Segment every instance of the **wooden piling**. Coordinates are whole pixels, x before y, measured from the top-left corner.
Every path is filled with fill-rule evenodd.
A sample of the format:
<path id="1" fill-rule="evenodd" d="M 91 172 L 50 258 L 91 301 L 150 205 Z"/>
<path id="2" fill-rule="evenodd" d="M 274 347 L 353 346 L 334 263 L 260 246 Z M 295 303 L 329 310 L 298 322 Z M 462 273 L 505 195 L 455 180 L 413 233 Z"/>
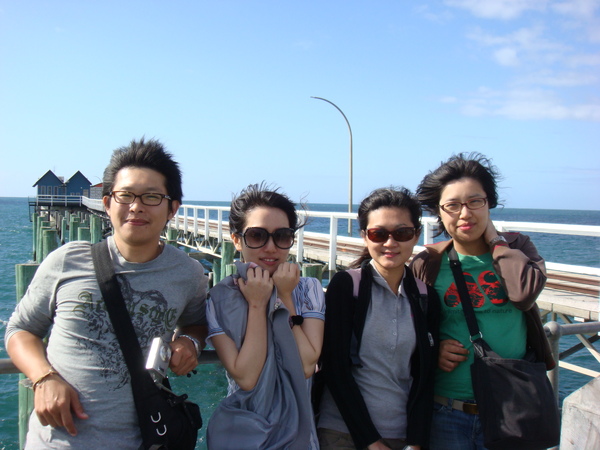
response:
<path id="1" fill-rule="evenodd" d="M 70 219 L 69 228 L 69 242 L 74 241 L 77 239 L 77 230 L 81 221 L 80 218 L 74 215 L 71 215 Z"/>
<path id="2" fill-rule="evenodd" d="M 306 263 L 302 265 L 302 277 L 310 277 L 317 278 L 322 283 L 322 277 L 325 266 L 322 264 L 310 263 Z"/>
<path id="3" fill-rule="evenodd" d="M 50 229 L 50 222 L 41 219 L 38 223 L 37 237 L 36 248 L 36 262 L 41 262 L 43 259 L 43 231 Z"/>
<path id="4" fill-rule="evenodd" d="M 225 276 L 233 275 L 233 274 L 237 273 L 237 268 L 235 264 L 227 264 L 225 267 Z"/>
<path id="5" fill-rule="evenodd" d="M 91 232 L 90 227 L 79 227 L 78 229 L 78 233 L 77 240 L 83 241 L 87 241 L 91 242 Z"/>
<path id="6" fill-rule="evenodd" d="M 60 236 L 61 244 L 64 244 L 66 241 L 66 237 L 68 233 L 68 225 L 69 221 L 67 217 L 66 216 L 61 218 L 61 228 Z"/>
<path id="7" fill-rule="evenodd" d="M 19 383 L 18 388 L 18 396 L 19 400 L 18 415 L 19 439 L 19 448 L 24 448 L 25 440 L 28 428 L 28 424 L 29 418 L 33 409 L 33 391 Z M 15 264 L 16 292 L 17 304 L 24 295 L 39 265 L 35 263 L 33 264 Z M 18 380 L 24 380 L 26 377 L 21 373 Z"/>
<path id="8" fill-rule="evenodd" d="M 235 252 L 236 251 L 233 242 L 227 241 L 223 241 L 221 244 L 221 279 L 225 278 L 228 275 L 227 270 L 227 266 L 233 263 L 233 260 Z"/>
<path id="9" fill-rule="evenodd" d="M 221 274 L 222 268 L 222 262 L 220 258 L 215 258 L 212 262 L 213 284 L 214 285 L 215 285 L 222 279 Z"/>
<path id="10" fill-rule="evenodd" d="M 32 258 L 35 262 L 37 259 L 36 255 L 37 249 L 37 236 L 38 222 L 38 218 L 37 214 L 33 213 L 32 216 L 33 231 L 32 236 L 33 237 L 32 242 Z"/>
<path id="11" fill-rule="evenodd" d="M 168 245 L 172 245 L 176 247 L 178 247 L 177 239 L 178 237 L 178 230 L 175 228 L 168 227 L 170 228 L 167 228 L 167 237 L 166 242 Z"/>
<path id="12" fill-rule="evenodd" d="M 90 227 L 91 241 L 93 244 L 99 242 L 102 238 L 102 221 L 100 217 L 94 214 L 90 216 Z"/>
<path id="13" fill-rule="evenodd" d="M 54 250 L 59 247 L 57 233 L 56 229 L 52 228 L 43 229 L 42 244 L 42 261 Z"/>

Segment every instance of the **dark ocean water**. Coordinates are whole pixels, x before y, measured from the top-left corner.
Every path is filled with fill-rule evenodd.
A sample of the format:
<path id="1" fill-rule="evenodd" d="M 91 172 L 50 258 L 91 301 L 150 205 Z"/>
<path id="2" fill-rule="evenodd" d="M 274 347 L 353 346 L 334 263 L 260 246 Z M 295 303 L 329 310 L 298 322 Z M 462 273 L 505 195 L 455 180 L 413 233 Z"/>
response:
<path id="1" fill-rule="evenodd" d="M 32 250 L 32 230 L 26 198 L 0 198 L 0 358 L 7 358 L 4 346 L 5 326 L 16 303 L 14 265 L 29 262 Z M 540 253 L 547 261 L 594 267 L 600 267 L 600 238 L 534 233 L 529 233 Z M 226 393 L 226 383 L 224 371 L 220 365 L 206 365 L 198 367 L 198 374 L 191 378 L 181 377 L 173 379 L 173 388 L 177 393 L 188 392 L 192 401 L 199 402 L 206 424 L 214 408 Z M 600 225 L 600 211 L 545 210 L 504 208 L 493 210 L 493 220 L 567 224 Z M 17 385 L 18 375 L 0 375 L 0 449 L 18 449 L 17 415 L 18 405 Z M 560 395 L 561 399 L 587 382 L 590 378 L 561 369 Z M 597 363 L 586 353 L 581 352 L 569 358 L 569 362 L 598 370 Z M 314 218 L 307 225 L 305 230 L 329 233 L 329 220 Z M 347 205 L 333 204 L 309 204 L 310 211 L 347 211 Z M 210 206 L 228 206 L 227 202 L 192 201 L 185 204 L 200 204 Z M 347 235 L 347 220 L 339 220 L 339 235 Z M 575 338 L 570 337 L 561 339 L 561 349 L 573 345 Z M 198 448 L 205 448 L 203 428 Z M 359 236 L 354 220 L 353 236 Z M 216 219 L 216 214 L 209 218 Z"/>

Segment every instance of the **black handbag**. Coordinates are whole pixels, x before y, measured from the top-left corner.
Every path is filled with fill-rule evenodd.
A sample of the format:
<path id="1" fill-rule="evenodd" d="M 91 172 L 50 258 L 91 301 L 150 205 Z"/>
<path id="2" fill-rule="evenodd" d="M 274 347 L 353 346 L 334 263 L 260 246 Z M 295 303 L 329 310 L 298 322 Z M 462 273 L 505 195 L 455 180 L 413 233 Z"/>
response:
<path id="1" fill-rule="evenodd" d="M 560 418 L 557 401 L 546 373 L 546 366 L 544 362 L 537 362 L 532 351 L 528 352 L 524 359 L 515 359 L 503 358 L 494 352 L 483 338 L 479 329 L 460 263 L 453 247 L 449 250 L 449 259 L 473 345 L 474 359 L 471 369 L 473 388 L 481 422 L 485 447 L 491 450 L 511 448 L 511 450 L 528 449 L 544 449 L 558 445 L 560 440 Z"/>
<path id="2" fill-rule="evenodd" d="M 198 431 L 203 426 L 199 406 L 187 400 L 187 394 L 177 395 L 171 391 L 167 378 L 165 377 L 162 384 L 155 383 L 145 366 L 145 361 L 119 286 L 114 271 L 106 241 L 102 241 L 92 246 L 92 256 L 98 282 L 114 329 L 130 374 L 133 395 L 143 442 L 143 448 L 152 450 L 163 449 L 195 449 Z"/>

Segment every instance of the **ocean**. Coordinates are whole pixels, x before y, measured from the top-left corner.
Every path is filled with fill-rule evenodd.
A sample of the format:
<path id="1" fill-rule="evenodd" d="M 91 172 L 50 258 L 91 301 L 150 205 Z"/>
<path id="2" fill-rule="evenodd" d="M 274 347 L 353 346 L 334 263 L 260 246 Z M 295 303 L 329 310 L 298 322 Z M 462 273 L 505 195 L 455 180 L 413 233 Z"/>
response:
<path id="1" fill-rule="evenodd" d="M 8 358 L 4 346 L 4 334 L 6 325 L 16 302 L 14 265 L 28 262 L 32 255 L 32 225 L 30 221 L 27 198 L 0 198 L 0 358 Z M 541 233 L 529 233 L 539 252 L 547 261 L 600 268 L 600 238 L 594 237 L 560 235 Z M 176 377 L 171 380 L 176 393 L 188 393 L 191 400 L 199 404 L 206 424 L 213 410 L 226 393 L 227 385 L 223 368 L 217 364 L 198 366 L 197 374 L 190 377 Z M 600 211 L 553 210 L 498 208 L 492 211 L 493 220 L 588 225 L 600 225 Z M 17 414 L 18 410 L 17 375 L 0 375 L 0 450 L 18 449 L 18 437 Z M 560 400 L 590 380 L 590 378 L 560 368 Z M 579 352 L 567 359 L 571 363 L 597 369 L 597 362 L 586 352 Z M 308 204 L 309 211 L 328 211 L 347 212 L 347 205 L 337 204 Z M 329 233 L 328 220 L 315 218 L 307 224 L 306 230 Z M 199 201 L 186 202 L 186 204 L 217 206 L 227 206 L 229 202 Z M 561 350 L 577 343 L 575 336 L 561 338 Z M 347 234 L 347 221 L 339 220 L 339 231 L 341 235 Z M 204 426 L 200 434 L 197 449 L 205 448 Z M 358 230 L 354 224 L 353 236 L 358 236 Z"/>

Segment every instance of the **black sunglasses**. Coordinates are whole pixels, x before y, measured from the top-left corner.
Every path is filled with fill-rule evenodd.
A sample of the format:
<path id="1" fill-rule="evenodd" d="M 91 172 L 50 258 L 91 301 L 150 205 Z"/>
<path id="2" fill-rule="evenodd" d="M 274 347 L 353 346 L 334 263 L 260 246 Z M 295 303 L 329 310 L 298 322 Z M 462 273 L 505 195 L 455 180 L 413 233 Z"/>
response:
<path id="1" fill-rule="evenodd" d="M 269 237 L 273 237 L 274 245 L 281 249 L 288 249 L 293 246 L 295 237 L 295 230 L 291 228 L 283 228 L 277 229 L 272 233 L 268 232 L 266 229 L 258 227 L 248 227 L 241 235 L 247 247 L 253 249 L 257 249 L 262 247 L 267 244 Z"/>
<path id="2" fill-rule="evenodd" d="M 400 227 L 393 231 L 389 231 L 383 228 L 371 228 L 366 230 L 366 233 L 369 240 L 376 243 L 383 243 L 387 241 L 391 235 L 394 240 L 398 242 L 405 242 L 410 240 L 414 238 L 416 231 L 414 227 Z"/>

